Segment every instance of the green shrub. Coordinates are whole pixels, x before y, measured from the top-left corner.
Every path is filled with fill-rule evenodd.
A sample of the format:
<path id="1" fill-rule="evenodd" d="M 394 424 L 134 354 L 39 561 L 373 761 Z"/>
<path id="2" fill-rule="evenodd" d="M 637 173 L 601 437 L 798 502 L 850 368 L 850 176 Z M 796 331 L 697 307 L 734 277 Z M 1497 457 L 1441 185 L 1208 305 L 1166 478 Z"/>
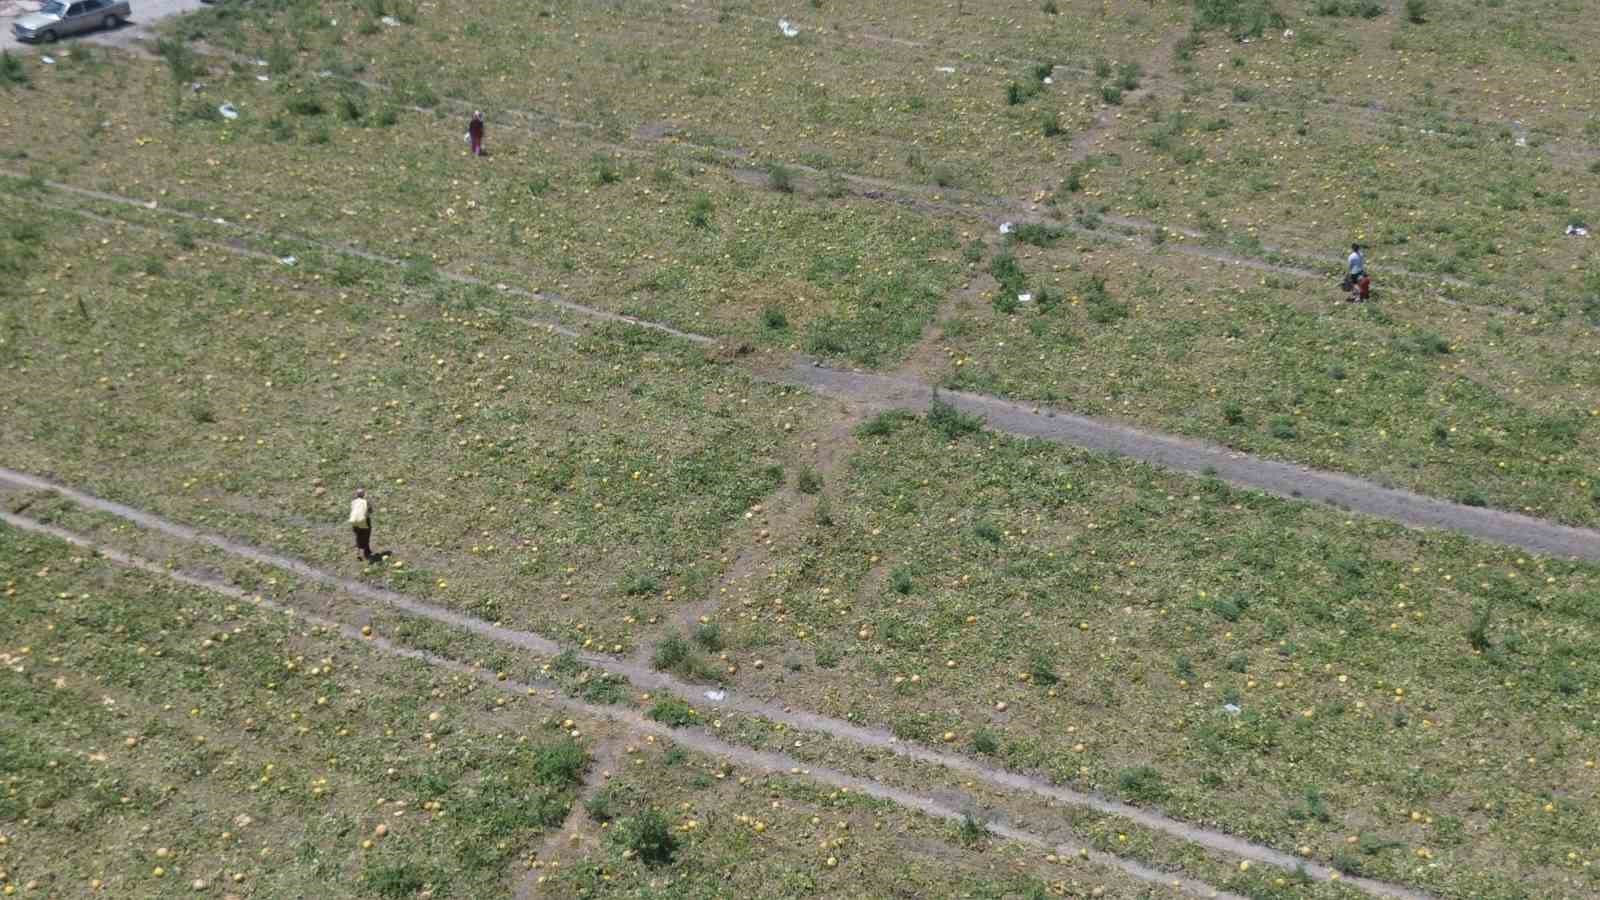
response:
<path id="1" fill-rule="evenodd" d="M 975 525 L 973 530 L 975 535 L 982 540 L 992 544 L 998 545 L 1002 540 L 1003 536 L 999 528 L 992 523 L 987 521 L 981 521 Z"/>
<path id="2" fill-rule="evenodd" d="M 858 429 L 858 435 L 865 437 L 883 437 L 891 435 L 905 423 L 915 420 L 916 416 L 912 412 L 901 409 L 893 409 L 879 414 L 861 425 Z"/>
<path id="3" fill-rule="evenodd" d="M 1197 27 L 1225 30 L 1235 37 L 1260 37 L 1267 29 L 1278 30 L 1284 28 L 1284 19 L 1269 0 L 1194 0 Z"/>
<path id="4" fill-rule="evenodd" d="M 1131 800 L 1148 803 L 1157 803 L 1167 798 L 1170 792 L 1164 783 L 1158 770 L 1148 764 L 1138 767 L 1123 769 L 1118 776 L 1118 785 L 1123 796 Z"/>
<path id="5" fill-rule="evenodd" d="M 1042 248 L 1051 246 L 1061 238 L 1064 233 L 1060 228 L 1042 223 L 1026 223 L 1016 227 L 1013 233 L 1014 238 L 1021 242 L 1037 246 Z"/>
<path id="6" fill-rule="evenodd" d="M 698 228 L 708 228 L 711 224 L 714 205 L 711 196 L 705 192 L 699 192 L 694 198 L 691 205 L 689 220 L 691 225 Z"/>
<path id="7" fill-rule="evenodd" d="M 625 579 L 621 586 L 623 593 L 629 596 L 640 596 L 658 593 L 661 589 L 661 582 L 656 576 L 646 573 L 642 573 Z"/>
<path id="8" fill-rule="evenodd" d="M 1045 112 L 1041 117 L 1041 134 L 1046 138 L 1057 137 L 1065 132 L 1060 122 L 1059 114 L 1054 111 Z"/>
<path id="9" fill-rule="evenodd" d="M 588 754 L 575 739 L 563 738 L 557 741 L 536 748 L 534 767 L 536 780 L 541 784 L 556 787 L 571 787 L 582 782 L 584 772 L 589 764 Z"/>
<path id="10" fill-rule="evenodd" d="M 788 328 L 788 323 L 785 313 L 778 307 L 769 305 L 763 309 L 761 316 L 763 325 L 767 330 L 780 331 Z"/>
<path id="11" fill-rule="evenodd" d="M 1122 89 L 1116 85 L 1110 85 L 1108 84 L 1101 87 L 1101 95 L 1104 102 L 1109 105 L 1120 105 L 1122 101 Z"/>
<path id="12" fill-rule="evenodd" d="M 610 157 L 602 153 L 594 153 L 591 158 L 596 183 L 600 185 L 609 185 L 621 181 L 622 175 Z"/>
<path id="13" fill-rule="evenodd" d="M 314 95 L 297 97 L 289 101 L 286 108 L 293 114 L 307 117 L 323 115 L 326 111 L 320 99 Z"/>
<path id="14" fill-rule="evenodd" d="M 649 717 L 654 720 L 675 728 L 687 726 L 696 723 L 697 715 L 695 711 L 690 705 L 678 698 L 669 696 L 658 700 L 648 713 Z"/>
<path id="15" fill-rule="evenodd" d="M 980 729 L 973 735 L 973 747 L 979 754 L 992 755 L 999 751 L 999 742 L 997 737 L 987 729 Z"/>
<path id="16" fill-rule="evenodd" d="M 718 652 L 723 648 L 724 644 L 719 625 L 712 623 L 702 623 L 697 626 L 693 634 L 693 641 L 708 652 Z"/>
<path id="17" fill-rule="evenodd" d="M 965 435 L 981 431 L 983 424 L 982 418 L 973 414 L 963 413 L 947 402 L 935 397 L 931 402 L 926 418 L 928 425 L 953 440 Z"/>
<path id="18" fill-rule="evenodd" d="M 158 38 L 156 49 L 158 53 L 166 63 L 174 81 L 180 84 L 187 84 L 193 81 L 200 70 L 200 65 L 194 52 L 182 38 Z"/>
<path id="19" fill-rule="evenodd" d="M 652 664 L 654 668 L 665 671 L 672 670 L 679 667 L 691 657 L 692 653 L 690 646 L 680 635 L 669 635 L 657 644 L 652 657 Z"/>
<path id="20" fill-rule="evenodd" d="M 772 190 L 782 193 L 790 193 L 794 192 L 793 171 L 781 163 L 773 163 L 768 169 L 768 185 Z"/>
<path id="21" fill-rule="evenodd" d="M 21 60 L 4 51 L 0 51 L 0 85 L 9 88 L 13 86 L 26 86 L 29 82 L 29 76 Z"/>
<path id="22" fill-rule="evenodd" d="M 801 493 L 811 495 L 819 493 L 823 486 L 822 476 L 813 467 L 807 466 L 801 469 L 796 478 L 796 487 Z"/>
<path id="23" fill-rule="evenodd" d="M 1406 0 L 1405 7 L 1405 14 L 1408 21 L 1414 24 L 1422 24 L 1426 22 L 1426 16 L 1428 11 L 1427 0 Z"/>
<path id="24" fill-rule="evenodd" d="M 658 810 L 652 807 L 620 822 L 613 833 L 613 839 L 647 865 L 658 866 L 670 864 L 677 853 L 678 845 L 666 816 Z"/>
<path id="25" fill-rule="evenodd" d="M 999 283 L 1002 290 L 1013 295 L 1024 292 L 1026 285 L 1026 275 L 1016 257 L 1007 251 L 991 257 L 989 265 L 989 273 Z"/>
<path id="26" fill-rule="evenodd" d="M 1037 650 L 1030 656 L 1029 669 L 1030 680 L 1033 684 L 1049 687 L 1059 682 L 1059 676 L 1055 670 L 1052 658 L 1044 650 Z"/>

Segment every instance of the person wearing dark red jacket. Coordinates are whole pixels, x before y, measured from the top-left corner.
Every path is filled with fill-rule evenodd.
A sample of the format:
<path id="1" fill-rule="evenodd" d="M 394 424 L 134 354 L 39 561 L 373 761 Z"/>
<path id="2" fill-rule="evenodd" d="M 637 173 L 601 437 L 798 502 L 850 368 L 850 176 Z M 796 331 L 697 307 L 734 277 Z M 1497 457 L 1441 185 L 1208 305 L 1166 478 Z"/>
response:
<path id="1" fill-rule="evenodd" d="M 475 111 L 469 124 L 468 133 L 472 155 L 477 156 L 485 156 L 484 141 L 484 124 L 482 111 Z"/>

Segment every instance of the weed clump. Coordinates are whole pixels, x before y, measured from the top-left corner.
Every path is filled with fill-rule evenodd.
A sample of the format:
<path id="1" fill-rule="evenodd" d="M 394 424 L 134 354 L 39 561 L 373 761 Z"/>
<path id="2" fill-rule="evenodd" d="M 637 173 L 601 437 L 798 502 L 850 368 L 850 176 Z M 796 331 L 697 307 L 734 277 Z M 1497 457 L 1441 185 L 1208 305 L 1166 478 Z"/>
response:
<path id="1" fill-rule="evenodd" d="M 935 397 L 931 403 L 926 418 L 928 425 L 952 440 L 968 434 L 976 433 L 982 430 L 983 421 L 980 416 L 961 412 L 949 403 Z"/>
<path id="2" fill-rule="evenodd" d="M 1284 27 L 1284 18 L 1269 0 L 1194 0 L 1197 26 L 1201 28 L 1225 30 L 1235 37 L 1259 37 L 1268 29 L 1276 30 Z"/>
<path id="3" fill-rule="evenodd" d="M 191 83 L 200 70 L 198 59 L 191 48 L 180 38 L 160 38 L 157 43 L 157 52 L 166 63 L 174 81 L 179 84 Z"/>
<path id="4" fill-rule="evenodd" d="M 781 331 L 787 329 L 789 324 L 785 314 L 781 309 L 775 306 L 766 306 L 762 312 L 762 323 L 765 328 L 772 331 Z"/>
<path id="5" fill-rule="evenodd" d="M 1002 291 L 1014 295 L 1025 291 L 1026 275 L 1016 257 L 1007 251 L 991 257 L 989 265 L 989 273 L 1000 285 Z"/>
<path id="6" fill-rule="evenodd" d="M 689 704 L 675 697 L 666 697 L 656 702 L 649 712 L 649 718 L 674 728 L 685 727 L 695 723 L 698 714 Z"/>
<path id="7" fill-rule="evenodd" d="M 768 186 L 773 190 L 780 193 L 792 193 L 794 189 L 794 175 L 791 169 L 780 163 L 774 163 L 768 169 Z"/>
<path id="8" fill-rule="evenodd" d="M 891 435 L 907 422 L 913 421 L 916 417 L 912 412 L 901 409 L 884 411 L 858 427 L 858 435 L 866 437 L 885 437 Z"/>
<path id="9" fill-rule="evenodd" d="M 1119 789 L 1124 796 L 1131 800 L 1148 803 L 1157 803 L 1167 798 L 1170 792 L 1164 783 L 1158 770 L 1148 765 L 1124 769 L 1119 773 L 1118 780 Z"/>
<path id="10" fill-rule="evenodd" d="M 622 821 L 613 833 L 613 839 L 647 865 L 658 866 L 670 864 L 676 855 L 678 844 L 665 815 L 652 807 Z"/>
<path id="11" fill-rule="evenodd" d="M 29 84 L 29 76 L 21 60 L 7 52 L 0 52 L 0 85 L 9 88 L 15 86 L 25 86 Z"/>
<path id="12" fill-rule="evenodd" d="M 1426 0 L 1406 0 L 1405 7 L 1405 13 L 1408 21 L 1414 24 L 1425 24 L 1428 9 Z"/>
<path id="13" fill-rule="evenodd" d="M 588 755 L 581 745 L 571 738 L 564 738 L 556 742 L 539 747 L 535 750 L 534 769 L 536 780 L 542 784 L 555 787 L 569 787 L 581 783 L 583 774 L 589 763 Z"/>
<path id="14" fill-rule="evenodd" d="M 821 491 L 823 484 L 822 476 L 813 468 L 808 466 L 801 469 L 796 478 L 796 487 L 802 494 L 814 495 Z"/>
<path id="15" fill-rule="evenodd" d="M 704 229 L 710 227 L 714 206 L 711 196 L 707 193 L 701 192 L 696 195 L 692 202 L 689 219 L 691 226 Z"/>

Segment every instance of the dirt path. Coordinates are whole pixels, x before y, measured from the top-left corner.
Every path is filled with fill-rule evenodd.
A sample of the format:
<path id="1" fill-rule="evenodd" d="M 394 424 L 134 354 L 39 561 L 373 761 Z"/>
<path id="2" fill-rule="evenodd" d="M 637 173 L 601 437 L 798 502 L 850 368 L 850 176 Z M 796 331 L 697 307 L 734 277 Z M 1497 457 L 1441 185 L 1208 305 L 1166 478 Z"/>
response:
<path id="1" fill-rule="evenodd" d="M 960 409 L 983 417 L 989 427 L 999 431 L 1126 456 L 1170 469 L 1216 477 L 1235 485 L 1295 499 L 1320 501 L 1336 507 L 1421 528 L 1443 528 L 1487 541 L 1553 556 L 1600 561 L 1600 531 L 1570 527 L 1512 513 L 1454 503 L 1381 486 L 1352 477 L 1254 457 L 1211 444 L 974 394 L 940 391 L 940 396 Z M 799 361 L 786 371 L 771 374 L 773 379 L 880 409 L 899 407 L 922 410 L 932 400 L 932 390 L 921 381 L 827 368 Z"/>
<path id="2" fill-rule="evenodd" d="M 636 733 L 653 736 L 760 771 L 793 774 L 881 799 L 944 821 L 962 822 L 968 814 L 963 807 L 829 768 L 813 766 L 784 754 L 759 751 L 726 743 L 696 729 L 673 729 L 649 719 L 633 709 L 589 704 L 549 690 L 552 685 L 498 679 L 497 673 L 401 645 L 379 636 L 363 636 L 357 627 L 263 598 L 221 580 L 175 571 L 164 565 L 105 546 L 71 532 L 18 515 L 0 512 L 0 521 L 22 530 L 46 535 L 89 550 L 114 563 L 195 588 L 291 615 L 311 625 L 337 630 L 347 639 L 361 642 L 376 652 L 421 662 L 457 674 L 471 676 L 496 689 L 518 697 L 537 691 L 543 701 L 577 715 L 614 722 Z M 1190 896 L 1244 900 L 1241 896 L 1219 890 L 1210 885 L 1077 844 L 1055 842 L 1025 828 L 992 822 L 984 826 L 993 835 L 1064 856 L 1082 858 L 1125 873 L 1143 881 L 1176 889 Z M 1309 873 L 1318 868 L 1290 856 L 1228 838 L 1246 849 L 1259 850 L 1247 858 L 1267 862 L 1262 854 L 1271 854 L 1287 870 L 1303 864 Z M 1426 895 L 1374 882 L 1377 895 L 1412 900 L 1431 900 Z M 1359 879 L 1345 879 L 1346 883 L 1361 884 Z M 1178 829 L 1188 829 L 1180 823 L 1170 823 Z"/>
<path id="3" fill-rule="evenodd" d="M 1041 778 L 997 768 L 962 755 L 903 742 L 887 730 L 864 726 L 730 691 L 712 708 L 742 712 L 803 731 L 817 732 L 859 746 L 942 768 L 1005 791 L 1021 792 L 1058 803 L 1122 817 L 1140 825 L 1219 852 L 1327 880 L 1339 878 L 1379 896 L 1417 900 L 1428 895 L 1388 883 L 1341 876 L 1328 867 L 1215 830 L 1191 825 L 1155 811 L 1053 784 Z M 499 626 L 392 591 L 320 570 L 305 562 L 185 526 L 137 509 L 0 467 L 0 480 L 35 490 L 53 491 L 88 509 L 121 517 L 141 527 L 292 573 L 342 592 L 527 651 L 553 657 L 564 648 L 546 637 Z M 672 694 L 695 705 L 705 705 L 704 686 L 689 684 L 638 664 L 588 652 L 576 654 L 584 664 L 627 678 L 635 687 Z M 12 513 L 0 513 L 0 521 L 88 546 L 92 541 Z M 394 647 L 394 651 L 457 668 L 493 682 L 496 675 L 406 648 Z M 909 806 L 926 811 L 934 807 L 949 813 L 929 813 L 948 818 L 962 818 L 957 808 L 905 794 Z M 180 579 L 208 589 L 220 585 L 216 580 L 184 574 Z M 633 711 L 603 707 L 604 715 L 647 721 Z M 671 732 L 682 742 L 691 733 L 710 744 L 727 747 L 713 738 L 693 732 Z M 106 557 L 124 561 L 131 558 L 109 548 L 97 547 Z M 221 586 L 241 597 L 246 593 L 227 584 Z M 578 701 L 559 700 L 564 704 L 591 709 Z M 356 634 L 355 626 L 339 625 Z M 795 768 L 787 761 L 779 768 Z"/>

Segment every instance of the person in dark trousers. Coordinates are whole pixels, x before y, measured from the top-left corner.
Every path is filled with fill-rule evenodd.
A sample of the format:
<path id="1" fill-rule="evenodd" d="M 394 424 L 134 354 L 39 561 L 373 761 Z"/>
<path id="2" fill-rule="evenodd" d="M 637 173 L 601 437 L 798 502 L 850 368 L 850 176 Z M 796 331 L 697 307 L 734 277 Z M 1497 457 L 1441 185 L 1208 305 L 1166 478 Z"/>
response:
<path id="1" fill-rule="evenodd" d="M 1359 243 L 1353 243 L 1351 252 L 1347 260 L 1347 274 L 1343 284 L 1343 289 L 1348 292 L 1355 290 L 1358 282 L 1365 274 L 1365 261 Z"/>
<path id="2" fill-rule="evenodd" d="M 355 492 L 350 507 L 349 519 L 354 535 L 355 544 L 360 558 L 371 562 L 374 558 L 370 544 L 372 521 L 372 509 L 363 489 L 358 488 Z"/>
<path id="3" fill-rule="evenodd" d="M 469 124 L 468 133 L 472 155 L 477 156 L 485 156 L 484 141 L 484 124 L 482 111 L 475 111 Z"/>

